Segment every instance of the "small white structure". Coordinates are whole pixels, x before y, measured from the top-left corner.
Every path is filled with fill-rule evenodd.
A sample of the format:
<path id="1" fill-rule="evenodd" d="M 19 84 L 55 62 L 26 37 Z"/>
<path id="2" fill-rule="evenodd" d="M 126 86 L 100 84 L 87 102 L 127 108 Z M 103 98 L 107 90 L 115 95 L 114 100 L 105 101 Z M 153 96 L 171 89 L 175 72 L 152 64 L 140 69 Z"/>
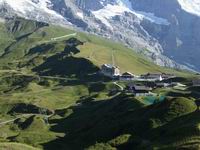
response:
<path id="1" fill-rule="evenodd" d="M 120 69 L 117 67 L 109 64 L 106 64 L 102 65 L 101 69 L 101 73 L 106 76 L 109 77 L 113 78 L 121 76 L 120 75 Z"/>

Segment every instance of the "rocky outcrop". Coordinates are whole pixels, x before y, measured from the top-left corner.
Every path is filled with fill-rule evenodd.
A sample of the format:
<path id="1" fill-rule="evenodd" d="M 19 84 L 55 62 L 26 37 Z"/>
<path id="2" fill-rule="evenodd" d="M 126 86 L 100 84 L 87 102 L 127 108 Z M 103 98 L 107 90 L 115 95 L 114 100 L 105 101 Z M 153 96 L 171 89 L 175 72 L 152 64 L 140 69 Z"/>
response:
<path id="1" fill-rule="evenodd" d="M 19 18 L 15 18 L 16 17 L 12 18 L 7 18 L 6 21 L 6 26 L 8 31 L 14 35 L 16 39 L 19 39 L 33 33 L 34 32 L 40 28 L 45 27 L 43 26 L 48 26 L 48 24 L 46 23 L 34 21 L 26 20 Z"/>

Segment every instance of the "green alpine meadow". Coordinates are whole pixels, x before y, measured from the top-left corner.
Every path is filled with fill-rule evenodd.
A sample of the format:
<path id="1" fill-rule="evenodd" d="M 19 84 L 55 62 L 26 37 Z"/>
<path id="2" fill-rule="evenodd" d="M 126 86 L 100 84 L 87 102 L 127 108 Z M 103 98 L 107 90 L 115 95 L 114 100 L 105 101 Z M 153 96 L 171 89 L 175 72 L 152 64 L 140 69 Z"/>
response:
<path id="1" fill-rule="evenodd" d="M 81 31 L 74 28 L 66 27 L 40 21 L 35 21 L 15 16 L 0 20 L 0 150 L 200 150 L 200 77 L 199 73 L 194 71 L 167 67 L 158 66 L 142 53 L 121 42 L 114 41 L 109 38 Z"/>

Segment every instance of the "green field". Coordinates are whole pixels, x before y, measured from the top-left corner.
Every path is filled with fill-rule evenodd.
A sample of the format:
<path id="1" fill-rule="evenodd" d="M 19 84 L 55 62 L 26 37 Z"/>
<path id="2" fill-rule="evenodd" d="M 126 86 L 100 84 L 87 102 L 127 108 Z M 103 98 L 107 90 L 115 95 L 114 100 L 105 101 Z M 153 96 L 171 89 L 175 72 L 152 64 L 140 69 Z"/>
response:
<path id="1" fill-rule="evenodd" d="M 74 57 L 85 58 L 89 60 L 93 63 L 99 67 L 103 64 L 107 63 L 110 64 L 114 63 L 117 66 L 119 66 L 122 72 L 129 71 L 133 73 L 138 75 L 143 73 L 154 72 L 161 72 L 172 73 L 180 75 L 188 75 L 187 72 L 180 71 L 176 71 L 171 69 L 160 67 L 147 60 L 145 57 L 138 54 L 133 50 L 126 47 L 121 44 L 110 41 L 96 36 L 70 30 L 65 28 L 54 26 L 50 26 L 46 27 L 40 28 L 30 35 L 18 41 L 10 46 L 6 51 L 7 51 L 0 60 L 1 67 L 7 68 L 6 67 L 10 68 L 15 67 L 16 64 L 33 63 L 30 65 L 39 65 L 37 63 L 42 63 L 44 59 L 48 58 L 56 53 L 61 52 L 65 49 L 65 43 L 67 39 L 72 37 L 67 37 L 59 40 L 55 42 L 56 41 L 51 41 L 51 37 L 52 38 L 63 36 L 73 33 L 77 33 L 76 38 L 85 43 L 77 47 L 81 52 L 75 53 Z M 9 36 L 9 34 L 5 33 L 3 26 L 1 32 L 3 38 L 8 40 L 13 40 L 13 36 Z M 31 53 L 34 48 L 43 50 L 43 52 L 37 52 Z M 30 30 L 29 28 L 22 32 L 22 33 L 26 34 Z M 36 27 L 32 25 L 34 30 Z M 19 34 L 18 32 L 13 34 Z M 29 25 L 31 23 L 26 23 Z M 28 26 L 24 23 L 26 26 L 24 27 Z"/>
<path id="2" fill-rule="evenodd" d="M 0 150 L 8 150 L 6 149 L 11 150 L 23 150 L 21 149 L 26 150 L 41 150 L 24 144 L 12 143 L 0 143 Z"/>
<path id="3" fill-rule="evenodd" d="M 199 88 L 191 86 L 191 80 L 198 76 L 186 71 L 175 70 L 158 66 L 151 62 L 143 56 L 128 48 L 122 44 L 95 36 L 65 28 L 17 18 L 20 23 L 19 28 L 15 23 L 16 20 L 12 20 L 4 24 L 0 22 L 0 129 L 0 149 L 19 150 L 35 150 L 39 149 L 50 150 L 81 150 L 85 149 L 94 150 L 124 150 L 135 149 L 142 150 L 157 149 L 168 150 L 182 148 L 198 150 L 200 142 L 200 121 L 198 107 L 195 101 L 199 99 L 200 93 Z M 185 89 L 166 88 L 156 89 L 154 92 L 160 96 L 164 96 L 164 100 L 152 105 L 145 102 L 145 97 L 135 98 L 132 94 L 118 93 L 112 94 L 111 90 L 120 88 L 111 80 L 98 74 L 101 65 L 106 63 L 113 64 L 120 67 L 121 72 L 129 71 L 137 75 L 150 72 L 155 73 L 161 72 L 172 73 L 178 76 L 176 79 L 181 83 L 187 85 Z M 51 40 L 54 38 L 67 35 L 73 33 L 78 35 L 66 37 L 58 40 Z M 118 82 L 124 87 L 126 83 Z M 71 41 L 74 46 L 69 46 Z"/>

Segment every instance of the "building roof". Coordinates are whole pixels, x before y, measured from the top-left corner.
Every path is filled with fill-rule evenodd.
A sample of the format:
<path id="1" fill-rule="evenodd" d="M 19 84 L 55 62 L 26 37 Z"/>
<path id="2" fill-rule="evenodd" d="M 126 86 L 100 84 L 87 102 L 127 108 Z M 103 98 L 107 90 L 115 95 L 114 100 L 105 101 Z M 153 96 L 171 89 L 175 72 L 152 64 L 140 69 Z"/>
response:
<path id="1" fill-rule="evenodd" d="M 134 86 L 135 90 L 141 91 L 145 90 L 146 91 L 150 91 L 152 89 L 150 87 L 144 86 Z"/>
<path id="2" fill-rule="evenodd" d="M 124 76 L 135 76 L 131 73 L 129 72 L 125 72 L 121 75 Z"/>
<path id="3" fill-rule="evenodd" d="M 144 76 L 175 76 L 173 74 L 159 73 L 148 73 L 146 74 L 142 75 Z"/>
<path id="4" fill-rule="evenodd" d="M 103 64 L 102 67 L 104 66 L 108 68 L 112 68 L 110 69 L 114 68 L 118 68 L 119 67 L 109 64 Z"/>
<path id="5" fill-rule="evenodd" d="M 155 77 L 159 77 L 163 75 L 161 74 L 151 74 L 149 73 L 142 76 Z"/>
<path id="6" fill-rule="evenodd" d="M 156 86 L 168 86 L 170 84 L 161 82 L 160 83 L 156 83 Z"/>
<path id="7" fill-rule="evenodd" d="M 153 89 L 151 88 L 146 86 L 140 85 L 136 85 L 132 83 L 127 85 L 127 86 L 131 87 L 138 91 L 151 91 Z"/>
<path id="8" fill-rule="evenodd" d="M 200 79 L 194 79 L 193 82 L 200 82 Z"/>

